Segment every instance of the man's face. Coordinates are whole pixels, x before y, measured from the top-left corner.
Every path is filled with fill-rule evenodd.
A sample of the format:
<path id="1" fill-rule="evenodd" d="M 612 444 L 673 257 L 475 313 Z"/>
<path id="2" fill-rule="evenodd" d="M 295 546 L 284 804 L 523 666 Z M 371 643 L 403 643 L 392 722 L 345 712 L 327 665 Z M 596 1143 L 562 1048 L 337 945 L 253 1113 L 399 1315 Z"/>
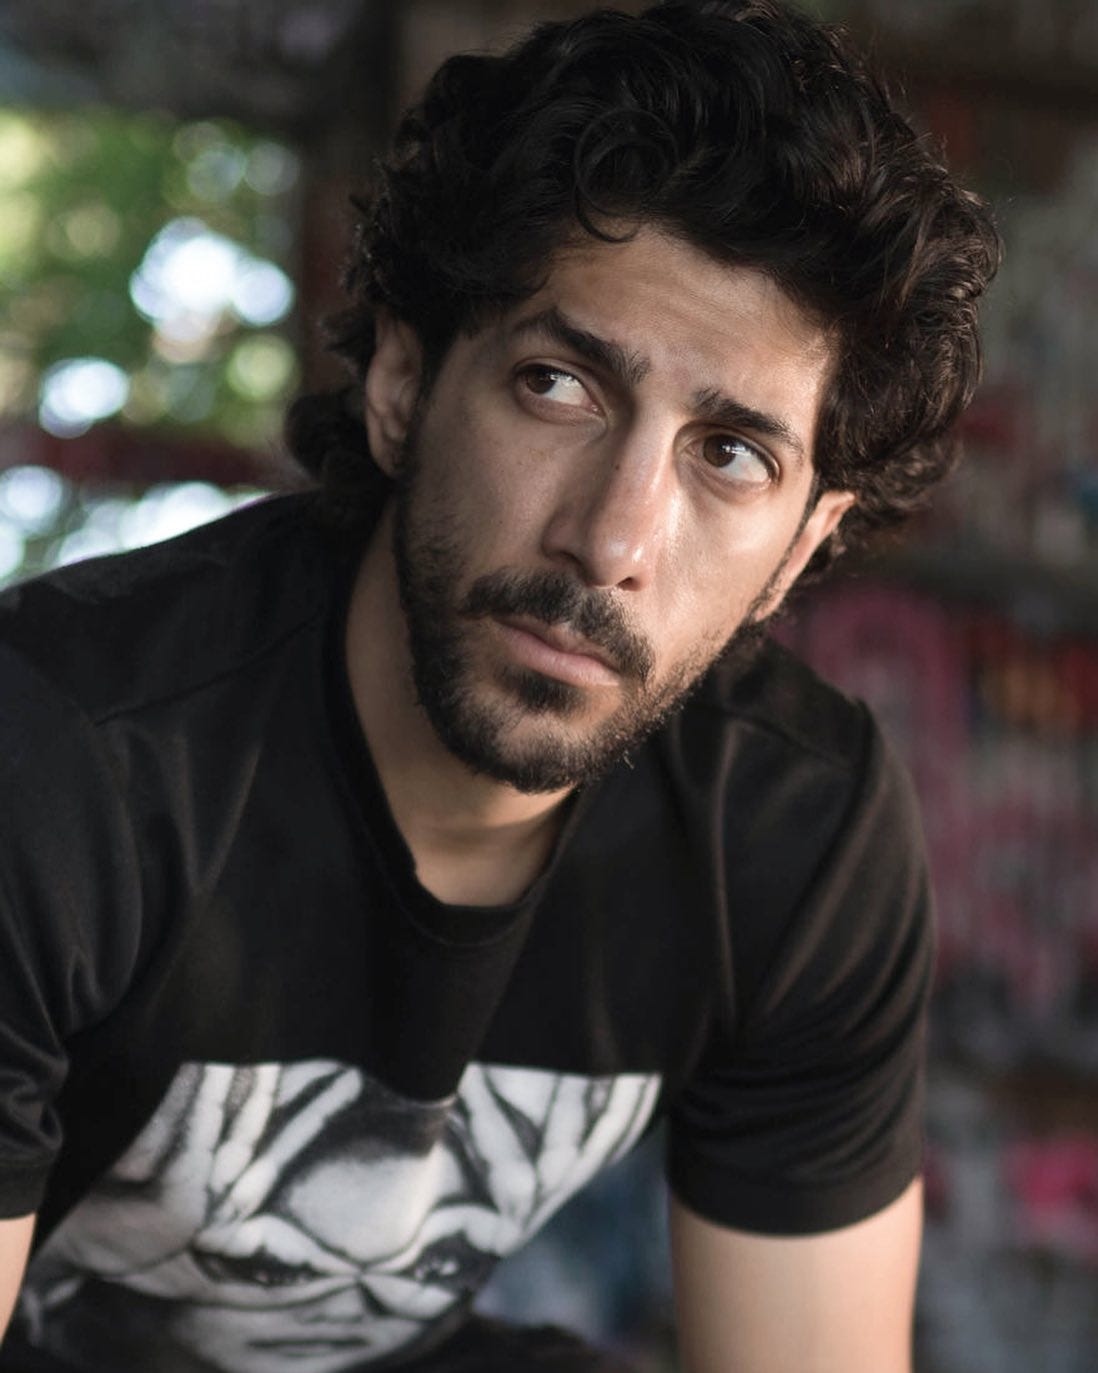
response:
<path id="1" fill-rule="evenodd" d="M 602 771 L 650 733 L 743 627 L 770 612 L 852 500 L 846 493 L 826 492 L 806 516 L 814 479 L 812 440 L 832 357 L 826 338 L 766 276 L 752 269 L 724 267 L 682 242 L 647 228 L 626 244 L 586 241 L 559 254 L 539 293 L 450 348 L 426 398 L 395 443 L 397 410 L 408 415 L 409 332 L 401 326 L 383 326 L 367 392 L 375 455 L 398 476 L 395 548 L 418 696 L 446 746 L 472 768 L 528 792 L 548 792 L 575 785 Z"/>

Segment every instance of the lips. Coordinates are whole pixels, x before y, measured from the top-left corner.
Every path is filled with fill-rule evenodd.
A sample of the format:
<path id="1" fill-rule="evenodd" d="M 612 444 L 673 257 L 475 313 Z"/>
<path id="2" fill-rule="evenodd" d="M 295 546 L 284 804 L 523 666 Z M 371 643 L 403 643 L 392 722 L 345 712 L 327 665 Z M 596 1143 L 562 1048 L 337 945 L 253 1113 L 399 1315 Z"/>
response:
<path id="1" fill-rule="evenodd" d="M 540 653 L 546 666 L 551 658 L 567 680 L 577 680 L 581 684 L 620 684 L 624 678 L 642 688 L 649 681 L 654 665 L 654 653 L 644 637 L 631 627 L 624 608 L 607 589 L 586 587 L 565 573 L 550 568 L 523 574 L 504 569 L 476 578 L 458 609 L 463 616 L 490 621 L 525 659 L 528 651 Z M 552 667 L 547 675 L 558 675 Z M 538 671 L 538 663 L 529 662 Z"/>
<path id="2" fill-rule="evenodd" d="M 563 625 L 549 625 L 533 617 L 508 615 L 491 615 L 489 619 L 511 665 L 579 689 L 620 688 L 621 673 L 608 659 L 607 652 Z"/>
<path id="3" fill-rule="evenodd" d="M 549 624 L 531 617 L 516 615 L 499 615 L 498 619 L 501 624 L 531 635 L 540 640 L 548 647 L 556 652 L 594 660 L 608 670 L 616 674 L 620 672 L 620 668 L 605 650 L 562 624 Z"/>

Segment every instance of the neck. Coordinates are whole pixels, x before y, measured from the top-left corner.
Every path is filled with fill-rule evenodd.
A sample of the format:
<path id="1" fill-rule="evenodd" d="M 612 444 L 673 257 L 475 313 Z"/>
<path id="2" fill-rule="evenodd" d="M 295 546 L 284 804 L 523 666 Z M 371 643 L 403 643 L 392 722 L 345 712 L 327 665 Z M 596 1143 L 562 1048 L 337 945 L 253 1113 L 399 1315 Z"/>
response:
<path id="1" fill-rule="evenodd" d="M 393 553 L 393 507 L 391 502 L 382 516 L 362 562 L 351 597 L 345 641 L 352 697 L 394 819 L 413 853 L 420 882 L 439 899 L 458 904 L 497 904 L 517 899 L 546 863 L 560 824 L 567 792 L 529 795 L 470 769 L 444 747 L 416 696 L 405 620 L 399 597 Z"/>

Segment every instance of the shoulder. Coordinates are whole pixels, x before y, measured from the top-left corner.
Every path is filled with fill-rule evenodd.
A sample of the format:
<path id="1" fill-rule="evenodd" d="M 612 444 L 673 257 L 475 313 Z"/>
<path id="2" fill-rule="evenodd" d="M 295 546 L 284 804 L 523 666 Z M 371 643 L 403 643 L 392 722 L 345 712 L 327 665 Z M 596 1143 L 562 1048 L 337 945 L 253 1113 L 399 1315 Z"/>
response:
<path id="1" fill-rule="evenodd" d="M 749 657 L 726 656 L 704 679 L 684 715 L 683 726 L 711 738 L 737 736 L 744 741 L 769 742 L 770 746 L 817 759 L 822 766 L 855 771 L 862 769 L 875 727 L 868 708 L 816 674 L 805 662 L 775 640 L 768 638 Z"/>
<path id="2" fill-rule="evenodd" d="M 279 497 L 257 502 L 213 523 L 163 543 L 62 568 L 7 590 L 0 598 L 0 692 L 8 697 L 15 677 L 28 673 L 40 677 L 94 722 L 162 696 L 177 694 L 262 652 L 316 616 L 325 605 L 332 556 L 310 518 L 306 497 Z"/>
<path id="3" fill-rule="evenodd" d="M 722 916 L 734 954 L 736 1019 L 758 1002 L 759 989 L 790 952 L 821 973 L 821 985 L 830 985 L 835 966 L 854 963 L 863 954 L 875 962 L 874 939 L 887 947 L 886 962 L 906 940 L 922 945 L 930 938 L 924 843 L 918 805 L 907 770 L 867 707 L 829 685 L 780 645 L 769 643 L 747 665 L 724 664 L 707 680 L 664 741 L 667 764 L 693 831 L 710 850 L 706 868 L 719 875 Z M 794 985 L 783 982 L 783 997 Z"/>
<path id="4" fill-rule="evenodd" d="M 769 639 L 747 660 L 728 658 L 719 662 L 663 733 L 660 742 L 668 770 L 687 807 L 729 819 L 725 831 L 767 853 L 791 848 L 806 854 L 824 850 L 860 804 L 880 795 L 882 786 L 898 800 L 908 795 L 906 774 L 866 705 L 826 682 L 786 648 Z M 742 855 L 745 843 L 737 841 L 736 850 Z"/>
<path id="5" fill-rule="evenodd" d="M 20 976 L 18 997 L 50 1007 L 53 1024 L 65 1033 L 96 1018 L 124 986 L 163 927 L 166 905 L 149 885 L 148 844 L 166 844 L 165 818 L 177 812 L 196 824 L 194 798 L 232 796 L 233 777 L 247 774 L 246 742 L 259 727 L 263 701 L 253 681 L 270 667 L 272 651 L 307 625 L 322 625 L 331 599 L 331 553 L 298 497 L 264 501 L 175 539 L 141 550 L 73 565 L 7 590 L 0 598 L 0 965 L 0 999 L 8 1010 L 18 994 L 4 979 Z M 196 704 L 206 684 L 242 680 L 233 703 L 239 708 L 202 753 L 207 772 L 195 769 Z M 161 849 L 155 866 L 159 875 L 171 870 L 168 851 Z M 170 894 L 175 902 L 185 898 L 181 876 Z M 219 692 L 201 696 L 215 715 Z"/>

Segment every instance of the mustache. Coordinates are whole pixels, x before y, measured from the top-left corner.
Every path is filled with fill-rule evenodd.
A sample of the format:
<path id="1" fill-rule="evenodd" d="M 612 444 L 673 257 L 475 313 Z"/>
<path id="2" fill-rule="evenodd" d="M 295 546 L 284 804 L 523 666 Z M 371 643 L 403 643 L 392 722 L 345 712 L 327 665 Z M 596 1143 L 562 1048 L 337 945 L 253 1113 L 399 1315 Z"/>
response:
<path id="1" fill-rule="evenodd" d="M 650 678 L 654 667 L 654 654 L 648 640 L 630 628 L 623 610 L 608 593 L 585 588 L 566 574 L 549 570 L 519 574 L 502 570 L 478 578 L 470 588 L 461 607 L 462 614 L 476 618 L 498 615 L 522 615 L 536 619 L 547 625 L 564 625 L 600 649 L 610 660 L 614 670 L 643 684 Z"/>

